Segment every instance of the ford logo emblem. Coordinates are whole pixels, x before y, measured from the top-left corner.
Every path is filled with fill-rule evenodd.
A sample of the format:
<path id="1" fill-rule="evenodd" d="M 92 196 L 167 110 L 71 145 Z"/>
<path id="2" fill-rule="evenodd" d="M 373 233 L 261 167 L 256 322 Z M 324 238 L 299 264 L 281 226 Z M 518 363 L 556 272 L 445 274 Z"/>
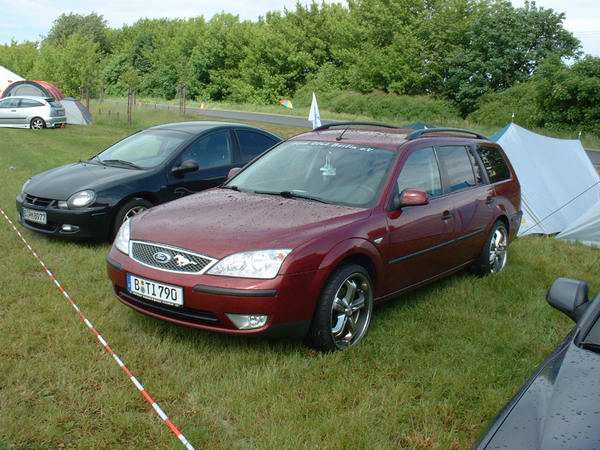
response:
<path id="1" fill-rule="evenodd" d="M 171 261 L 172 258 L 170 254 L 160 251 L 153 254 L 153 259 L 158 263 L 162 264 L 166 264 Z"/>

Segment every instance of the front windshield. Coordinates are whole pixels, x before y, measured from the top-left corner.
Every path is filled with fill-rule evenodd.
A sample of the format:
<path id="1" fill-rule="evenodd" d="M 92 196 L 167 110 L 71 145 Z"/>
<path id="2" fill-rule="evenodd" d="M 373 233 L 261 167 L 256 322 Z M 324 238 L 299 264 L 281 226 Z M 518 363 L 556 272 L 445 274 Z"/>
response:
<path id="1" fill-rule="evenodd" d="M 260 158 L 228 183 L 226 187 L 267 194 L 276 194 L 308 198 L 329 203 L 360 207 L 366 207 L 376 200 L 387 173 L 395 157 L 395 152 L 378 148 L 351 144 L 294 140 L 283 143 Z"/>
<path id="2" fill-rule="evenodd" d="M 184 141 L 189 138 L 189 134 L 171 130 L 146 130 L 128 137 L 110 147 L 94 158 L 104 164 L 120 166 L 131 168 L 137 168 L 146 169 L 158 166 L 171 156 Z"/>

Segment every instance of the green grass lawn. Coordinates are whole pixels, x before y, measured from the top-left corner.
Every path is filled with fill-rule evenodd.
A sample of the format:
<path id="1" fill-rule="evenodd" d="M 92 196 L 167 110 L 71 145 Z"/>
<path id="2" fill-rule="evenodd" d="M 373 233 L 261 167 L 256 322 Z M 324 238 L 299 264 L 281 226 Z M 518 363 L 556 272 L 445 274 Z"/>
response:
<path id="1" fill-rule="evenodd" d="M 106 245 L 83 245 L 48 239 L 25 230 L 25 236 L 115 350 L 197 448 L 357 448 L 468 449 L 495 414 L 569 330 L 572 323 L 545 303 L 545 292 L 556 276 L 570 276 L 590 281 L 593 293 L 600 287 L 593 264 L 599 251 L 546 238 L 521 238 L 511 246 L 507 270 L 499 275 L 480 279 L 464 273 L 402 297 L 376 309 L 370 333 L 357 349 L 325 355 L 309 351 L 300 342 L 229 337 L 175 327 L 140 315 L 116 301 L 105 273 Z M 181 448 L 176 440 L 78 318 L 4 220 L 0 216 L 0 293 L 0 448 L 57 449 L 101 449 Z M 121 119 L 107 118 L 105 110 L 94 126 L 40 131 L 0 129 L 0 206 L 12 217 L 16 216 L 14 199 L 24 181 L 37 172 L 90 155 L 131 132 Z M 173 113 L 145 111 L 136 115 L 135 129 L 157 123 L 182 119 Z M 288 136 L 297 130 L 266 126 L 273 131 Z"/>

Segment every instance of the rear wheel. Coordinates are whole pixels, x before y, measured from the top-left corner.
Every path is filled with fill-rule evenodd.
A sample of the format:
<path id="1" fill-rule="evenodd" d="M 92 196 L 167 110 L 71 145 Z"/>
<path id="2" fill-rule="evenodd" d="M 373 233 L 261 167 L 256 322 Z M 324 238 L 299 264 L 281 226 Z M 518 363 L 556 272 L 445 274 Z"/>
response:
<path id="1" fill-rule="evenodd" d="M 40 130 L 46 128 L 46 124 L 44 120 L 42 118 L 38 117 L 34 117 L 30 122 L 30 128 L 33 130 Z"/>
<path id="2" fill-rule="evenodd" d="M 362 266 L 354 264 L 348 264 L 340 267 L 331 275 L 322 292 L 308 333 L 305 340 L 307 345 L 320 351 L 327 352 L 344 349 L 356 345 L 366 334 L 370 324 L 373 308 L 373 295 L 372 282 L 368 273 Z"/>
<path id="3" fill-rule="evenodd" d="M 483 248 L 479 259 L 473 268 L 476 273 L 481 275 L 494 274 L 502 271 L 506 266 L 508 254 L 508 229 L 503 221 L 497 221 L 494 225 Z"/>
<path id="4" fill-rule="evenodd" d="M 123 205 L 119 210 L 116 215 L 111 238 L 115 236 L 122 224 L 127 220 L 131 218 L 152 207 L 152 203 L 142 198 L 134 198 Z"/>

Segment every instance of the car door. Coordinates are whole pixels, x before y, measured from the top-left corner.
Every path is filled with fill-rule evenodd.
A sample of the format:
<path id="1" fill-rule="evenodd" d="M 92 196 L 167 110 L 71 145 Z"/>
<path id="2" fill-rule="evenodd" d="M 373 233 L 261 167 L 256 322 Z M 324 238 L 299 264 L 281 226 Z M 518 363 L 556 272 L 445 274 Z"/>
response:
<path id="1" fill-rule="evenodd" d="M 9 97 L 0 101 L 0 124 L 3 125 L 14 126 L 19 124 L 19 112 L 18 108 L 20 100 L 21 99 Z"/>
<path id="2" fill-rule="evenodd" d="M 167 176 L 168 180 L 167 189 L 171 198 L 177 198 L 221 185 L 226 180 L 229 170 L 235 166 L 235 151 L 234 142 L 230 130 L 220 130 L 203 135 L 189 145 L 175 160 Z M 172 169 L 189 160 L 198 163 L 198 170 L 192 172 L 182 173 L 173 172 Z"/>
<path id="3" fill-rule="evenodd" d="M 415 150 L 407 158 L 397 179 L 395 189 L 397 194 L 409 188 L 425 191 L 429 197 L 429 204 L 420 206 L 409 206 L 387 212 L 388 231 L 387 238 L 388 244 L 384 250 L 388 265 L 386 272 L 385 289 L 388 294 L 422 283 L 445 272 L 452 267 L 450 246 L 454 228 L 451 199 L 444 195 L 442 179 L 438 161 L 433 146 Z"/>
<path id="4" fill-rule="evenodd" d="M 459 266 L 479 256 L 486 237 L 486 232 L 493 218 L 494 188 L 488 184 L 473 148 L 468 145 L 443 145 L 436 148 L 438 157 L 444 178 L 448 197 L 452 200 L 452 206 L 454 217 L 454 230 L 452 238 L 454 240 L 452 256 L 453 266 Z"/>
<path id="5" fill-rule="evenodd" d="M 244 129 L 236 129 L 235 132 L 237 138 L 239 149 L 240 165 L 244 165 L 251 161 L 258 156 L 279 142 L 272 137 L 260 132 Z"/>
<path id="6" fill-rule="evenodd" d="M 45 118 L 48 114 L 45 105 L 36 100 L 24 98 L 20 100 L 19 106 L 17 110 L 18 114 L 18 125 L 29 125 L 30 120 L 35 117 L 40 117 Z"/>

